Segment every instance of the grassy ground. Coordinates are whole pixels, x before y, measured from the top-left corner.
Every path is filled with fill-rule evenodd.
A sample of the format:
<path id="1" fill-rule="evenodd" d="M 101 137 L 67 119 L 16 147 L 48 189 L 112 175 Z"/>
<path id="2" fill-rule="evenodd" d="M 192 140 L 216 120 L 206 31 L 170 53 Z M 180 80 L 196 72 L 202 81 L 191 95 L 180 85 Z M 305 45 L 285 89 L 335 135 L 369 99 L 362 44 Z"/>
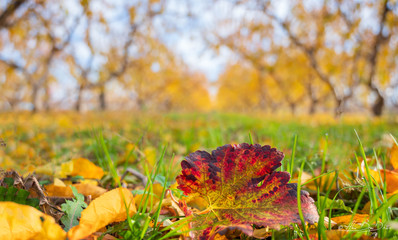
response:
<path id="1" fill-rule="evenodd" d="M 398 136 L 398 125 L 392 118 L 372 120 L 357 116 L 347 117 L 337 120 L 327 116 L 304 116 L 300 117 L 286 116 L 273 117 L 257 114 L 250 116 L 235 114 L 174 114 L 156 115 L 137 113 L 93 113 L 82 115 L 66 113 L 31 115 L 27 113 L 0 114 L 0 135 L 7 144 L 6 148 L 0 149 L 0 167 L 4 169 L 14 169 L 22 174 L 35 171 L 46 165 L 57 166 L 73 158 L 84 157 L 107 169 L 105 148 L 117 169 L 117 174 L 122 175 L 127 168 L 133 168 L 142 173 L 152 170 L 160 158 L 168 163 L 174 155 L 171 171 L 168 164 L 159 165 L 158 176 L 170 175 L 169 179 L 175 179 L 181 170 L 179 163 L 188 153 L 201 149 L 210 151 L 224 144 L 250 142 L 250 135 L 254 143 L 267 144 L 277 148 L 286 154 L 282 169 L 293 172 L 292 181 L 298 181 L 299 172 L 309 177 L 304 180 L 317 179 L 303 186 L 315 200 L 327 199 L 322 197 L 341 199 L 344 205 L 352 210 L 347 213 L 359 212 L 364 208 L 366 203 L 370 201 L 372 210 L 367 210 L 371 218 L 379 213 L 378 223 L 367 223 L 366 227 L 360 224 L 355 229 L 372 236 L 385 237 L 394 237 L 395 231 L 385 225 L 395 217 L 391 202 L 387 202 L 386 191 L 383 192 L 383 183 L 378 187 L 376 182 L 370 181 L 360 175 L 347 177 L 345 185 L 335 186 L 343 171 L 361 165 L 361 159 L 378 157 L 379 161 L 389 168 L 389 150 L 393 141 L 390 135 Z M 296 226 L 292 232 L 286 231 L 275 232 L 273 236 L 290 238 L 304 236 L 308 231 L 301 230 Z M 332 217 L 343 215 L 348 211 L 331 207 L 332 211 L 321 211 L 325 216 Z M 317 201 L 318 210 L 327 209 L 331 205 L 325 201 Z M 325 229 L 318 227 L 317 232 L 325 237 Z M 99 132 L 103 135 L 104 146 L 98 138 Z M 362 174 L 366 176 L 367 165 Z M 165 157 L 161 156 L 165 149 Z M 335 175 L 337 169 L 340 175 Z M 135 184 L 133 179 L 130 184 Z"/>

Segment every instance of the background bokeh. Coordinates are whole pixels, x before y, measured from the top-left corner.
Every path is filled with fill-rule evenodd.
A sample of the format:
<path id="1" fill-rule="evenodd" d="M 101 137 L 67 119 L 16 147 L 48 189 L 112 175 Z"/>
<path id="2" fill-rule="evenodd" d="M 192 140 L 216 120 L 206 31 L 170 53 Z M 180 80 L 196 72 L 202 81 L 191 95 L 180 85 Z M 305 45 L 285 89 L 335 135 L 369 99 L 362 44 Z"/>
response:
<path id="1" fill-rule="evenodd" d="M 380 116 L 384 112 L 393 113 L 398 107 L 398 82 L 397 65 L 398 47 L 398 2 L 394 0 L 367 1 L 339 0 L 324 1 L 310 0 L 278 1 L 256 0 L 122 0 L 118 1 L 98 0 L 45 1 L 41 0 L 5 0 L 0 2 L 0 111 L 18 110 L 43 111 L 69 109 L 79 111 L 115 109 L 153 111 L 245 111 L 307 113 L 325 112 L 336 115 L 349 112 Z"/>

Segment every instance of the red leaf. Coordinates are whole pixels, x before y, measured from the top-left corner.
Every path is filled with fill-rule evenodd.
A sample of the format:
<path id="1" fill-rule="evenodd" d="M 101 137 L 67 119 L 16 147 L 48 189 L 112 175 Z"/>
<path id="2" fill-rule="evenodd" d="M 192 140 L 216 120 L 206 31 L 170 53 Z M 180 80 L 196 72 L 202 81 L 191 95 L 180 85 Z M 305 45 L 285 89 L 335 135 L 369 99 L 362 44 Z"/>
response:
<path id="1" fill-rule="evenodd" d="M 282 225 L 288 225 L 292 223 L 301 223 L 297 205 L 297 184 L 288 184 L 291 175 L 286 172 L 273 172 L 279 167 L 284 156 L 282 152 L 267 145 L 263 146 L 257 144 L 253 145 L 244 143 L 236 145 L 225 145 L 216 149 L 210 154 L 204 151 L 197 151 L 190 154 L 181 164 L 183 173 L 177 177 L 178 187 L 187 195 L 198 195 L 207 201 L 209 205 L 206 215 L 197 216 L 195 226 L 216 225 L 254 225 L 278 229 Z M 318 221 L 319 217 L 313 200 L 306 191 L 301 191 L 301 204 L 304 217 L 307 222 L 312 224 Z"/>

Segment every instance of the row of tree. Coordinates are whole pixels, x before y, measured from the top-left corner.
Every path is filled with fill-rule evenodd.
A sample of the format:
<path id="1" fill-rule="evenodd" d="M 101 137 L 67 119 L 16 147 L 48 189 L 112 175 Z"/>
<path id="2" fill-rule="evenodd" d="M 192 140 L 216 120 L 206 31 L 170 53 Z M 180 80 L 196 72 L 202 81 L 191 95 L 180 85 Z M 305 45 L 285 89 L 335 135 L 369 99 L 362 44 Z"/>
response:
<path id="1" fill-rule="evenodd" d="M 275 109 L 284 104 L 294 112 L 298 106 L 307 106 L 309 114 L 319 109 L 333 109 L 336 116 L 346 111 L 369 109 L 373 115 L 380 116 L 387 103 L 391 106 L 396 105 L 398 77 L 397 71 L 398 55 L 398 2 L 389 0 L 369 1 L 336 0 L 332 1 L 290 1 L 283 6 L 277 1 L 252 0 L 254 1 L 236 1 L 231 11 L 238 9 L 247 13 L 238 24 L 230 18 L 224 16 L 219 22 L 231 28 L 226 34 L 215 30 L 209 39 L 209 43 L 218 48 L 225 46 L 236 54 L 237 60 L 235 64 L 230 65 L 220 79 L 219 103 L 221 108 L 227 107 L 228 98 L 244 97 L 241 105 Z M 279 6 L 286 10 L 287 14 L 277 14 Z M 243 96 L 237 92 L 244 87 Z"/>
<path id="2" fill-rule="evenodd" d="M 116 3 L 109 1 L 91 1 L 87 0 L 75 1 L 11 0 L 2 3 L 2 12 L 0 16 L 0 62 L 1 76 L 0 83 L 0 101 L 2 109 L 16 109 L 27 108 L 35 112 L 39 110 L 48 110 L 65 107 L 71 107 L 80 112 L 83 107 L 105 109 L 112 107 L 128 106 L 143 109 L 149 108 L 167 110 L 178 110 L 183 109 L 204 110 L 210 106 L 205 76 L 198 72 L 193 71 L 160 40 L 165 33 L 157 30 L 174 27 L 169 24 L 155 25 L 167 17 L 165 11 L 167 1 L 120 1 Z M 186 96 L 190 96 L 191 101 L 186 101 Z M 67 85 L 74 88 L 68 90 Z M 96 98 L 96 103 L 91 102 Z"/>
<path id="3" fill-rule="evenodd" d="M 391 0 L 372 1 L 332 0 L 313 1 L 307 0 L 274 1 L 262 0 L 189 0 L 101 1 L 97 0 L 63 1 L 23 0 L 9 0 L 0 2 L 0 108 L 4 110 L 27 108 L 33 111 L 67 107 L 77 110 L 98 108 L 103 110 L 112 107 L 160 110 L 208 110 L 212 108 L 223 110 L 245 110 L 276 111 L 289 108 L 292 113 L 305 109 L 310 113 L 318 111 L 330 111 L 339 116 L 342 112 L 368 109 L 376 116 L 381 115 L 386 106 L 393 107 L 397 104 L 398 71 L 398 2 Z M 185 33 L 187 29 L 180 31 L 183 21 L 193 23 L 194 31 L 198 31 L 206 51 L 223 54 L 227 64 L 217 81 L 209 83 L 204 74 L 193 70 L 183 60 L 169 43 L 173 36 Z M 212 99 L 212 88 L 217 90 Z"/>

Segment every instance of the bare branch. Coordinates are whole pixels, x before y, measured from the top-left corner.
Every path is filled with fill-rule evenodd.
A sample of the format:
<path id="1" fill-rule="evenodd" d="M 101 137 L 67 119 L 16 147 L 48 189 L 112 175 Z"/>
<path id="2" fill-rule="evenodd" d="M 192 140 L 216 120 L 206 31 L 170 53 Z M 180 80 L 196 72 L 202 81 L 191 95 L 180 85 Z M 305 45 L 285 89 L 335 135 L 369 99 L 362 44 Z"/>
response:
<path id="1" fill-rule="evenodd" d="M 14 0 L 16 1 L 11 1 L 6 8 L 0 15 L 0 29 L 3 28 L 8 27 L 9 25 L 8 20 L 10 16 L 14 14 L 14 12 L 26 2 L 26 0 Z"/>

